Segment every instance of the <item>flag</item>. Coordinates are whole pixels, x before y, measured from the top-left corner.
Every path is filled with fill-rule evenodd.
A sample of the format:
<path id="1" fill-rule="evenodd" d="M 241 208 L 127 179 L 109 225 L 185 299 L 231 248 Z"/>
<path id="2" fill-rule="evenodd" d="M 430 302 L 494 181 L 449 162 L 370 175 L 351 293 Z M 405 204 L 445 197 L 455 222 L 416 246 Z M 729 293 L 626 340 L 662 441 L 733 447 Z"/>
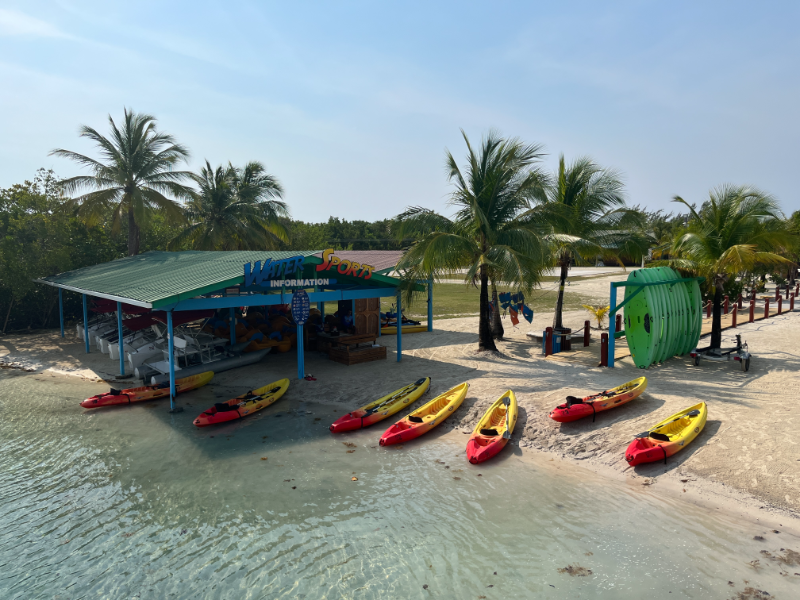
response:
<path id="1" fill-rule="evenodd" d="M 512 307 L 510 308 L 509 309 L 509 313 L 512 324 L 515 326 L 519 324 L 519 320 L 517 311 Z"/>
<path id="2" fill-rule="evenodd" d="M 510 293 L 506 292 L 498 294 L 499 302 L 503 309 L 507 309 L 510 305 L 511 300 Z"/>

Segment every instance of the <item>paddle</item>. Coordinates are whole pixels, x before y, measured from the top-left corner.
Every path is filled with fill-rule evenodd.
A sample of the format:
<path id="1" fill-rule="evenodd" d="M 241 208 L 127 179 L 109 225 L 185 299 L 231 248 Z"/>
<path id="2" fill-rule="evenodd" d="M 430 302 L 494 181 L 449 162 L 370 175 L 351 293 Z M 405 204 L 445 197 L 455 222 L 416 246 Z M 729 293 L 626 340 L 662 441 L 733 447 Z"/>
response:
<path id="1" fill-rule="evenodd" d="M 378 411 L 383 407 L 401 397 L 410 393 L 418 387 L 424 382 L 424 378 L 416 382 L 405 387 L 400 390 L 395 394 L 377 406 L 366 411 L 364 416 L 368 416 Z"/>

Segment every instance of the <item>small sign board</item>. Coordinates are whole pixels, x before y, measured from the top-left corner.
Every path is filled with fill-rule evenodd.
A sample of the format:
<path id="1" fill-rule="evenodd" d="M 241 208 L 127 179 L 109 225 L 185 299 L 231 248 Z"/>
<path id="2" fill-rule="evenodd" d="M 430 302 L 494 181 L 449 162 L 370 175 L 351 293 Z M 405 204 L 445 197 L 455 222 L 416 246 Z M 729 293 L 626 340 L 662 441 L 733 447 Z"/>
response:
<path id="1" fill-rule="evenodd" d="M 310 312 L 310 300 L 306 290 L 296 290 L 293 295 L 291 305 L 291 312 L 295 322 L 299 325 L 304 325 L 307 320 L 308 320 Z"/>

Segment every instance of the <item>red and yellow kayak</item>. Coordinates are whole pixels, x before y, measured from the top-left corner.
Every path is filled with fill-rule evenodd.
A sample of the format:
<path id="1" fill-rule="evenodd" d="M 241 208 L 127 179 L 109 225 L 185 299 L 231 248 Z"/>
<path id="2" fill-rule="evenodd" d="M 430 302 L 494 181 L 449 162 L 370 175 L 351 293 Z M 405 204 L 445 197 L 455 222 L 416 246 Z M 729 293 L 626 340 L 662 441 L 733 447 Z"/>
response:
<path id="1" fill-rule="evenodd" d="M 351 412 L 335 421 L 330 427 L 330 432 L 337 433 L 355 430 L 369 426 L 394 414 L 403 408 L 412 404 L 429 390 L 431 379 L 426 377 L 395 391 L 356 410 Z"/>
<path id="2" fill-rule="evenodd" d="M 492 404 L 478 423 L 467 444 L 466 452 L 469 462 L 473 464 L 478 464 L 495 456 L 504 448 L 511 436 L 518 416 L 518 409 L 516 397 L 513 391 L 509 390 Z"/>
<path id="3" fill-rule="evenodd" d="M 426 433 L 442 422 L 448 417 L 462 404 L 469 388 L 469 383 L 462 383 L 435 398 L 397 422 L 384 432 L 380 440 L 380 445 L 384 446 L 408 441 L 416 438 Z"/>
<path id="4" fill-rule="evenodd" d="M 657 424 L 649 430 L 638 435 L 627 448 L 625 458 L 630 466 L 634 466 L 644 463 L 659 461 L 673 455 L 682 449 L 697 437 L 704 427 L 707 419 L 707 403 L 701 402 L 675 414 Z"/>
<path id="5" fill-rule="evenodd" d="M 79 404 L 85 408 L 96 408 L 104 406 L 128 404 L 136 402 L 143 402 L 168 397 L 170 392 L 169 383 L 167 382 L 158 385 L 144 386 L 120 390 L 111 389 L 109 392 L 88 398 Z M 175 382 L 176 394 L 187 392 L 207 384 L 214 376 L 213 372 L 210 371 L 176 380 Z"/>
<path id="6" fill-rule="evenodd" d="M 600 393 L 581 398 L 569 396 L 566 403 L 559 405 L 549 414 L 550 418 L 557 422 L 570 422 L 626 404 L 640 395 L 647 387 L 647 380 L 644 376 Z"/>
<path id="7" fill-rule="evenodd" d="M 245 417 L 269 406 L 282 397 L 288 388 L 290 383 L 289 379 L 282 379 L 274 382 L 222 403 L 218 403 L 198 416 L 193 422 L 194 426 L 203 427 L 218 424 Z"/>

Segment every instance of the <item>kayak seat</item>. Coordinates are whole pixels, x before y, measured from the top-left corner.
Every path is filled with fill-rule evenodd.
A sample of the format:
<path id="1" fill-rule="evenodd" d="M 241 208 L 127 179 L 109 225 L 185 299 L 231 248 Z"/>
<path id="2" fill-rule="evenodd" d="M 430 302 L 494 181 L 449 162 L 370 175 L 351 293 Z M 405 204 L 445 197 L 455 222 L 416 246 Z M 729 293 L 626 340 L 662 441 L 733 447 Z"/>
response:
<path id="1" fill-rule="evenodd" d="M 121 395 L 122 393 L 122 391 L 117 389 L 111 388 L 109 392 L 109 395 L 115 396 L 117 395 Z"/>
<path id="2" fill-rule="evenodd" d="M 485 429 L 485 428 L 480 430 L 480 434 L 486 436 L 498 436 L 499 434 L 497 430 L 495 429 Z"/>
<path id="3" fill-rule="evenodd" d="M 217 412 L 224 412 L 236 410 L 238 409 L 238 406 L 236 405 L 231 406 L 226 403 L 215 403 L 215 408 Z"/>
<path id="4" fill-rule="evenodd" d="M 581 398 L 576 397 L 572 396 L 567 396 L 566 400 L 567 406 L 568 407 L 570 407 L 575 404 L 583 404 L 583 399 Z"/>
<path id="5" fill-rule="evenodd" d="M 423 422 L 423 418 L 415 416 L 410 416 L 409 415 L 408 420 L 414 423 L 421 423 Z"/>
<path id="6" fill-rule="evenodd" d="M 655 432 L 650 432 L 649 437 L 656 440 L 661 441 L 669 442 L 670 440 L 669 436 L 661 433 Z"/>

